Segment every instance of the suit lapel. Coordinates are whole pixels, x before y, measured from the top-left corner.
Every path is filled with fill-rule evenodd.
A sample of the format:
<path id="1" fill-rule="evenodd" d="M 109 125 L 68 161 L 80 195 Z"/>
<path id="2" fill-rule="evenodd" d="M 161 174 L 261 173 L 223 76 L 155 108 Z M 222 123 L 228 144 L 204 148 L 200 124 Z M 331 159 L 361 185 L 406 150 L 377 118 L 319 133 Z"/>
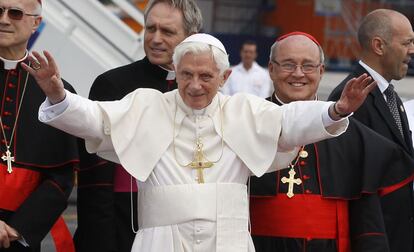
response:
<path id="1" fill-rule="evenodd" d="M 409 136 L 408 131 L 408 120 L 405 113 L 400 113 L 403 126 L 405 140 L 401 135 L 398 129 L 398 127 L 384 98 L 383 95 L 377 86 L 369 95 L 373 98 L 373 105 L 378 112 L 384 120 L 388 127 L 392 133 L 398 140 L 402 146 L 411 150 L 412 146 L 411 145 L 411 149 L 408 144 L 407 138 Z M 358 75 L 357 76 L 362 75 L 360 74 L 366 73 L 370 75 L 359 63 L 355 71 Z M 401 101 L 397 94 L 397 104 L 400 111 Z"/>
<path id="2" fill-rule="evenodd" d="M 412 155 L 414 153 L 413 149 L 413 145 L 411 136 L 410 131 L 408 120 L 403 104 L 400 98 L 397 95 L 397 104 L 400 115 L 402 125 L 404 134 L 405 142 L 407 145 L 409 149 L 409 151 Z"/>
<path id="3" fill-rule="evenodd" d="M 402 137 L 397 125 L 383 96 L 383 95 L 379 89 L 380 88 L 375 88 L 371 93 L 370 95 L 372 95 L 374 99 L 374 106 L 382 117 L 394 136 L 397 138 L 400 143 L 401 144 L 407 148 L 407 146 L 406 142 Z"/>

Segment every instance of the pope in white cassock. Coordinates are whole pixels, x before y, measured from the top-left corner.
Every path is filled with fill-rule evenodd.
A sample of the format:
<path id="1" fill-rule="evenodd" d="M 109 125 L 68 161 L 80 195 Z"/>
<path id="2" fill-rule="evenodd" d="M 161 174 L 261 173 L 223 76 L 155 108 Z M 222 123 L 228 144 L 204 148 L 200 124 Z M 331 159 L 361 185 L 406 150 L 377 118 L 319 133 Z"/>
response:
<path id="1" fill-rule="evenodd" d="M 343 116 L 355 111 L 375 84 L 365 75 L 350 81 L 338 103 L 312 101 L 294 102 L 281 107 L 257 97 L 245 94 L 238 94 L 231 97 L 217 93 L 219 86 L 223 84 L 231 72 L 225 48 L 219 40 L 208 34 L 195 34 L 186 39 L 176 47 L 173 58 L 177 76 L 178 89 L 164 94 L 152 89 L 138 89 L 119 101 L 109 102 L 94 102 L 68 92 L 64 90 L 57 67 L 51 55 L 45 52 L 45 57 L 36 52 L 32 53 L 40 63 L 40 68 L 36 70 L 24 64 L 25 69 L 30 72 L 48 97 L 39 110 L 39 119 L 43 122 L 77 136 L 86 139 L 87 149 L 109 160 L 119 163 L 138 180 L 139 191 L 138 208 L 139 229 L 131 251 L 175 252 L 180 251 L 231 252 L 254 251 L 248 228 L 249 211 L 246 182 L 251 175 L 261 176 L 265 173 L 286 167 L 295 157 L 299 146 L 339 135 L 346 130 L 348 120 Z M 31 56 L 32 63 L 37 60 Z"/>

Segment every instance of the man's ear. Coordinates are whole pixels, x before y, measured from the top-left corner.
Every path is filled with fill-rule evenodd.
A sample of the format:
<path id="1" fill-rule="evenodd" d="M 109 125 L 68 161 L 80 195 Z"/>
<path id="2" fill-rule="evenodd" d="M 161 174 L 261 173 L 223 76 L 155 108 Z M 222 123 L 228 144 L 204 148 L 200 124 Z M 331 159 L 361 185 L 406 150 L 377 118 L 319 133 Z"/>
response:
<path id="1" fill-rule="evenodd" d="M 385 42 L 382 38 L 378 37 L 374 37 L 371 41 L 371 47 L 373 52 L 378 55 L 382 55 L 384 54 L 385 46 Z"/>
<path id="2" fill-rule="evenodd" d="M 40 25 L 42 21 L 42 16 L 37 16 L 36 18 L 35 16 L 34 23 L 32 31 L 32 35 L 33 34 L 36 32 Z"/>
<path id="3" fill-rule="evenodd" d="M 274 67 L 271 61 L 269 61 L 268 66 L 268 71 L 269 73 L 273 71 L 273 67 Z"/>
<path id="4" fill-rule="evenodd" d="M 222 87 L 229 77 L 232 71 L 232 69 L 227 69 L 223 74 L 223 79 L 221 84 L 219 85 Z"/>

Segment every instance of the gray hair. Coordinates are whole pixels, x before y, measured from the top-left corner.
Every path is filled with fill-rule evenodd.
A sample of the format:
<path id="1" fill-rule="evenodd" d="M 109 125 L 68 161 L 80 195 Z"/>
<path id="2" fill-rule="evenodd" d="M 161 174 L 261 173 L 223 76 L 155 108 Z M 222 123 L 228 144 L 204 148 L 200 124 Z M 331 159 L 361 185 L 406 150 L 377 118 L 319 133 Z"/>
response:
<path id="1" fill-rule="evenodd" d="M 372 39 L 376 36 L 380 37 L 387 42 L 391 41 L 393 32 L 392 21 L 390 14 L 395 14 L 399 12 L 385 9 L 378 9 L 371 12 L 364 17 L 361 21 L 357 34 L 359 43 L 361 47 L 365 50 L 371 48 L 371 43 Z"/>
<path id="2" fill-rule="evenodd" d="M 37 5 L 35 9 L 35 14 L 41 16 L 42 12 L 42 5 L 39 3 L 37 3 Z"/>
<path id="3" fill-rule="evenodd" d="M 184 27 L 185 32 L 189 35 L 190 34 L 197 33 L 201 30 L 202 26 L 202 17 L 201 12 L 199 8 L 194 0 L 150 0 L 146 7 L 144 14 L 144 19 L 146 23 L 148 15 L 150 11 L 156 4 L 161 3 L 165 3 L 181 11 L 183 15 Z"/>
<path id="4" fill-rule="evenodd" d="M 42 4 L 41 4 L 36 0 L 32 0 L 32 1 L 28 3 L 30 5 L 31 9 L 31 14 L 35 14 L 36 15 L 41 16 L 42 12 Z"/>
<path id="5" fill-rule="evenodd" d="M 280 41 L 276 41 L 271 47 L 270 51 L 270 55 L 269 57 L 270 61 L 272 61 L 276 58 L 277 54 L 276 55 L 276 50 L 279 45 Z M 320 57 L 320 63 L 323 64 L 324 64 L 325 58 L 323 50 L 320 45 L 315 44 L 318 46 Z"/>
<path id="6" fill-rule="evenodd" d="M 221 50 L 214 46 L 209 45 L 205 43 L 199 42 L 184 42 L 186 43 L 181 43 L 175 48 L 173 56 L 173 62 L 174 66 L 178 65 L 184 55 L 188 53 L 195 54 L 199 54 L 207 52 L 211 52 L 211 54 L 220 72 L 221 77 L 225 71 L 231 67 L 229 62 L 228 55 Z"/>

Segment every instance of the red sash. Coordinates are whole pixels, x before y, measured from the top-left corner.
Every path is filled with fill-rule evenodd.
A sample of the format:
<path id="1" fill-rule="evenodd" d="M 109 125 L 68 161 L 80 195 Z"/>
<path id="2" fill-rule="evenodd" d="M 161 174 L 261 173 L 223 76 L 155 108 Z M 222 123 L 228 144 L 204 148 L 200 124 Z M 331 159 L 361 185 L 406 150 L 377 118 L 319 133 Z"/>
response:
<path id="1" fill-rule="evenodd" d="M 7 171 L 7 167 L 4 163 L 0 163 L 0 209 L 11 211 L 15 211 L 37 187 L 40 181 L 40 173 L 35 171 L 19 168 L 14 166 L 12 173 L 9 174 Z"/>
<path id="2" fill-rule="evenodd" d="M 7 165 L 0 163 L 0 209 L 8 210 L 12 212 L 16 211 L 27 198 L 39 185 L 41 178 L 41 174 L 38 172 L 13 166 L 13 171 L 9 174 L 7 171 Z M 55 244 L 57 252 L 74 252 L 75 250 L 72 237 L 62 217 L 60 217 L 51 229 L 51 234 Z"/>
<path id="3" fill-rule="evenodd" d="M 56 252 L 75 252 L 75 248 L 71 234 L 64 220 L 61 216 L 56 222 L 50 231 L 55 244 Z"/>
<path id="4" fill-rule="evenodd" d="M 348 201 L 331 199 L 323 199 L 321 195 L 307 194 L 296 194 L 293 198 L 289 198 L 284 194 L 279 194 L 273 197 L 252 196 L 250 203 L 251 212 L 252 235 L 268 236 L 292 238 L 317 239 L 336 239 L 338 246 L 338 252 L 346 252 L 350 251 L 348 212 Z"/>

